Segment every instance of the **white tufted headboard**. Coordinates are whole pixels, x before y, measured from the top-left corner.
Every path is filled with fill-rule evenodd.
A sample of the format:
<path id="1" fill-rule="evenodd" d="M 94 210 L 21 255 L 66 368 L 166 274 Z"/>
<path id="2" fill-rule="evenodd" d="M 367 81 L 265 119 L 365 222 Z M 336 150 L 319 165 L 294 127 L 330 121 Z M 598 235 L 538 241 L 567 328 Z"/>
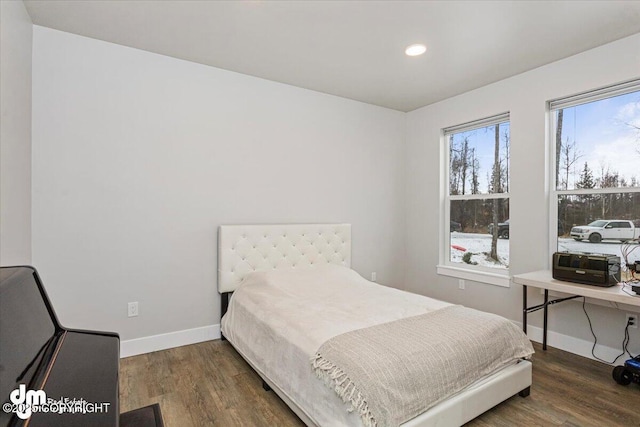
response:
<path id="1" fill-rule="evenodd" d="M 218 244 L 218 293 L 233 292 L 245 275 L 251 272 L 278 269 L 285 269 L 331 263 L 350 267 L 351 251 L 351 224 L 284 224 L 280 225 L 224 225 L 219 227 Z"/>

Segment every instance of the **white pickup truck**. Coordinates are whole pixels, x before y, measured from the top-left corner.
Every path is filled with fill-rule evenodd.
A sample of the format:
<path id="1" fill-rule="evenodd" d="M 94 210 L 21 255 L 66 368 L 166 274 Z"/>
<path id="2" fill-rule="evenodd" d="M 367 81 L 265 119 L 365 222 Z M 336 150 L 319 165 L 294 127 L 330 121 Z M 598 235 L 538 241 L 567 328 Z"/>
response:
<path id="1" fill-rule="evenodd" d="M 623 242 L 640 238 L 640 228 L 634 226 L 633 221 L 623 220 L 597 220 L 585 226 L 576 226 L 571 229 L 570 236 L 577 241 L 586 240 L 592 243 L 597 243 L 603 240 L 618 240 Z"/>

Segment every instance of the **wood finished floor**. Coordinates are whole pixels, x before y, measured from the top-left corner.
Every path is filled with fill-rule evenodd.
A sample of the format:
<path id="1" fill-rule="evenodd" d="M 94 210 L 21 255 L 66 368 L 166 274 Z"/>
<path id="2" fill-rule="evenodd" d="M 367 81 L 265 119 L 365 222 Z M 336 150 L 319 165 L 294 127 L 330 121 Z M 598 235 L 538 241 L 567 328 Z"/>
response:
<path id="1" fill-rule="evenodd" d="M 215 426 L 305 426 L 274 393 L 263 391 L 261 380 L 228 343 L 218 340 L 122 359 L 120 366 L 120 411 L 124 412 L 154 403 L 160 404 L 166 427 Z M 640 426 L 640 385 L 620 386 L 611 379 L 611 368 L 607 365 L 551 348 L 544 353 L 539 345 L 534 344 L 536 351 L 533 360 L 533 384 L 530 396 L 526 398 L 515 396 L 467 424 L 474 427 L 499 426 L 511 427 L 524 426 L 582 426 L 587 427 Z"/>

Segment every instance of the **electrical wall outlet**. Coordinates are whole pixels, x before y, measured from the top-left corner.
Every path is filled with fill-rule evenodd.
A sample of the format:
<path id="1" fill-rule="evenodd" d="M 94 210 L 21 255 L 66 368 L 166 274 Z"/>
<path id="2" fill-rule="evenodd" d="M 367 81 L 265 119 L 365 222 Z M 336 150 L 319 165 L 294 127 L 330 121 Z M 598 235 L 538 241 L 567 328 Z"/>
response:
<path id="1" fill-rule="evenodd" d="M 377 274 L 376 272 L 372 272 L 371 275 L 371 280 L 372 282 L 376 282 L 377 278 Z"/>
<path id="2" fill-rule="evenodd" d="M 626 316 L 626 320 L 625 324 L 628 324 L 630 319 L 632 320 L 633 324 L 629 325 L 629 328 L 632 328 L 637 329 L 638 327 L 638 317 L 640 317 L 636 314 L 631 313 L 627 313 Z"/>
<path id="3" fill-rule="evenodd" d="M 128 305 L 128 317 L 134 317 L 138 316 L 139 312 L 138 307 L 138 302 L 129 302 Z"/>
<path id="4" fill-rule="evenodd" d="M 464 290 L 465 288 L 465 280 L 463 279 L 459 279 L 459 288 L 460 290 Z"/>

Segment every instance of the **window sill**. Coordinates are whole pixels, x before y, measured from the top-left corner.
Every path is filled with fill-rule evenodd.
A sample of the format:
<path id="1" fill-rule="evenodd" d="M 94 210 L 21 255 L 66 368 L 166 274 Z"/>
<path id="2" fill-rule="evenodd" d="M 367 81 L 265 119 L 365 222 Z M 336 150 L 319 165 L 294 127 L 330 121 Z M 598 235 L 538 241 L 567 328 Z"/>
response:
<path id="1" fill-rule="evenodd" d="M 437 274 L 482 283 L 509 288 L 510 286 L 510 278 L 508 274 L 504 274 L 481 271 L 474 270 L 446 265 L 437 265 Z"/>

